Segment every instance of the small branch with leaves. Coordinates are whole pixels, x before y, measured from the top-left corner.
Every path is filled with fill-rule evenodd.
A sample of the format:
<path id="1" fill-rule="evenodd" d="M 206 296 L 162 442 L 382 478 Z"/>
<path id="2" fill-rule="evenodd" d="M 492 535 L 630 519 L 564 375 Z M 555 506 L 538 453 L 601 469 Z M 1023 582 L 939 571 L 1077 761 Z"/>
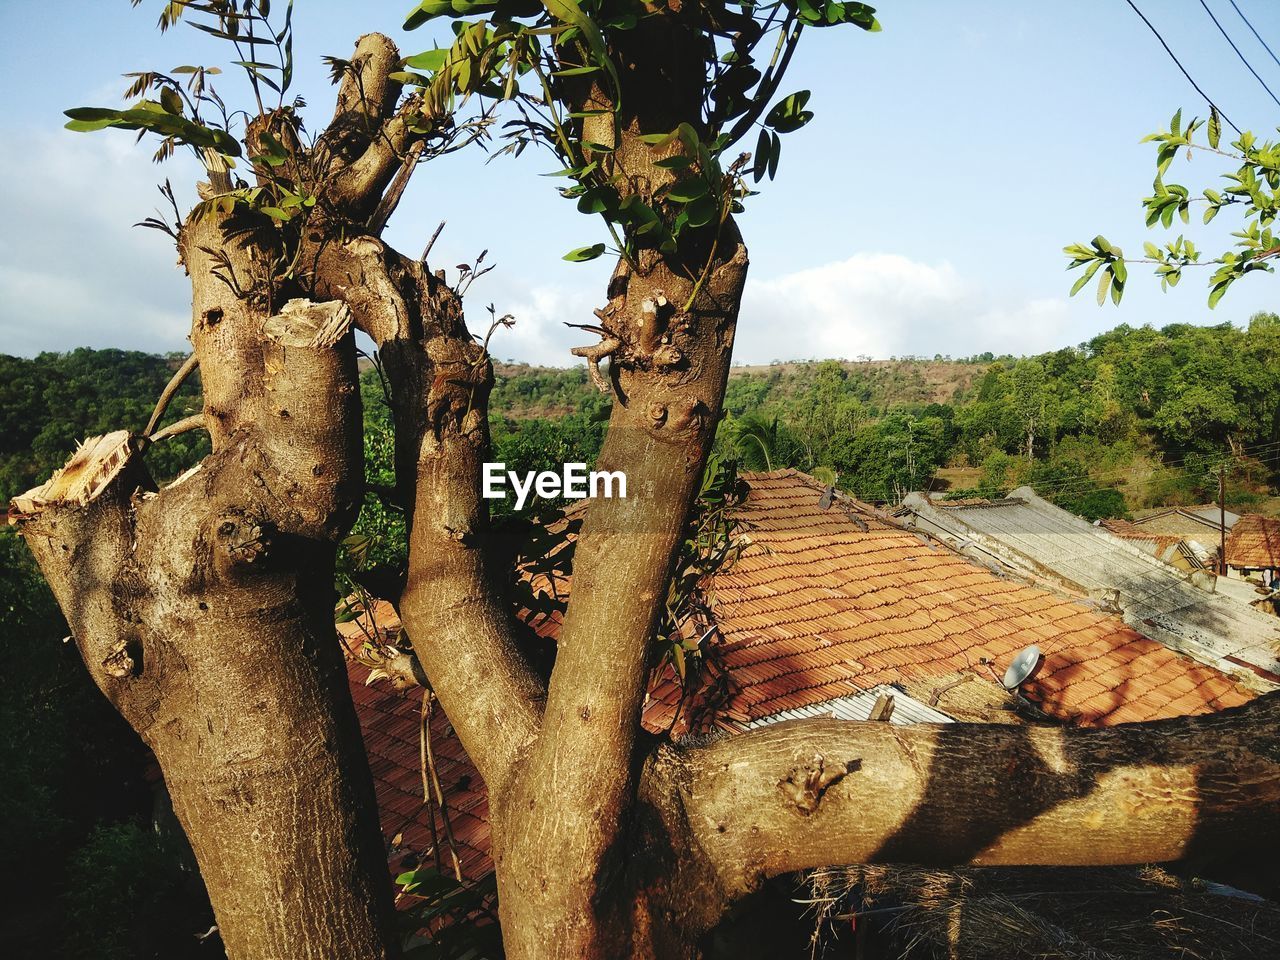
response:
<path id="1" fill-rule="evenodd" d="M 1209 279 L 1208 307 L 1215 307 L 1230 287 L 1247 274 L 1259 271 L 1273 272 L 1280 247 L 1272 227 L 1280 206 L 1280 142 L 1261 142 L 1249 131 L 1242 132 L 1229 151 L 1221 149 L 1221 120 L 1215 108 L 1207 120 L 1193 119 L 1183 126 L 1180 111 L 1175 113 L 1168 128 L 1146 136 L 1143 141 L 1157 143 L 1157 173 L 1151 195 L 1143 199 L 1147 226 L 1172 227 L 1175 216 L 1188 225 L 1192 203 L 1206 203 L 1202 219 L 1206 225 L 1228 206 L 1239 210 L 1243 221 L 1241 229 L 1232 233 L 1237 240 L 1234 248 L 1211 260 L 1203 260 L 1195 243 L 1181 235 L 1162 247 L 1152 242 L 1144 243 L 1145 258 L 1126 258 L 1121 249 L 1100 235 L 1088 244 L 1070 244 L 1063 250 L 1071 259 L 1067 269 L 1085 269 L 1070 291 L 1073 296 L 1098 275 L 1098 304 L 1103 305 L 1108 297 L 1118 306 L 1128 278 L 1127 264 L 1152 264 L 1164 290 L 1177 285 L 1185 268 L 1199 266 L 1215 267 Z M 1238 162 L 1237 170 L 1223 174 L 1224 189 L 1205 188 L 1197 198 L 1185 185 L 1165 182 L 1165 176 L 1178 153 L 1200 150 Z M 1207 141 L 1198 143 L 1194 136 L 1204 128 Z"/>

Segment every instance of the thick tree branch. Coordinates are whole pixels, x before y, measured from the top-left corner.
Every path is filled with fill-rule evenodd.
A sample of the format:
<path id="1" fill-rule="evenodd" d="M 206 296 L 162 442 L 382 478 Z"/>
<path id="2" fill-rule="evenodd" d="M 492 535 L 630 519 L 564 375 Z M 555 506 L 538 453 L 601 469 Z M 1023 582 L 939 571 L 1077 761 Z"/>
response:
<path id="1" fill-rule="evenodd" d="M 490 568 L 485 553 L 488 530 L 487 506 L 480 496 L 481 467 L 488 450 L 487 403 L 492 374 L 487 357 L 466 329 L 459 300 L 442 280 L 427 273 L 420 263 L 403 257 L 368 236 L 327 245 L 315 255 L 315 274 L 320 295 L 344 298 L 359 325 L 375 339 L 391 384 L 396 434 L 397 479 L 410 521 L 409 579 L 399 604 L 401 617 L 423 668 L 468 752 L 493 791 L 500 790 L 521 752 L 537 734 L 544 687 L 515 642 L 513 616 L 499 572 Z"/>
<path id="2" fill-rule="evenodd" d="M 400 64 L 400 54 L 394 42 L 383 34 L 371 33 L 361 36 L 357 41 L 351 59 L 343 66 L 334 114 L 317 147 L 335 171 L 355 161 L 380 134 L 384 121 L 393 115 L 403 85 L 389 77 Z"/>
<path id="3" fill-rule="evenodd" d="M 1280 693 L 1213 715 L 1107 728 L 1072 728 L 958 724 L 897 726 L 829 720 L 791 722 L 679 752 L 681 806 L 694 840 L 730 900 L 751 892 L 767 877 L 822 865 L 907 862 L 929 865 L 1105 865 L 1156 862 L 1274 858 L 1280 834 Z"/>
<path id="4" fill-rule="evenodd" d="M 420 142 L 414 128 L 421 122 L 417 114 L 422 98 L 415 96 L 408 99 L 397 114 L 382 125 L 380 131 L 361 156 L 335 176 L 331 185 L 331 195 L 339 203 L 359 215 L 364 214 L 373 218 L 384 192 L 400 172 L 403 176 L 397 192 L 402 193 L 416 165 L 415 143 Z M 390 217 L 390 209 L 386 209 L 386 219 Z M 376 235 L 381 226 L 371 232 Z M 397 195 L 391 205 L 399 200 Z"/>
<path id="5" fill-rule="evenodd" d="M 653 655 L 654 631 L 667 594 L 670 572 L 719 418 L 737 315 L 747 271 L 747 252 L 730 218 L 717 245 L 708 231 L 683 240 L 679 252 L 665 258 L 650 248 L 639 251 L 636 264 L 620 263 L 609 286 L 608 335 L 620 342 L 610 357 L 610 372 L 619 392 L 597 468 L 627 474 L 627 498 L 592 501 L 575 547 L 573 592 L 561 631 L 540 737 L 510 796 L 499 799 L 506 835 L 498 837 L 498 879 L 506 948 L 511 958 L 543 956 L 543 944 L 555 940 L 566 955 L 617 956 L 628 925 L 595 904 L 613 902 L 615 857 L 636 786 L 633 771 L 642 700 Z M 648 201 L 677 175 L 655 164 L 656 153 L 639 137 L 700 119 L 702 79 L 689 65 L 702 63 L 703 34 L 674 15 L 652 18 L 622 36 L 634 49 L 619 52 L 619 62 L 628 64 L 616 139 L 610 114 L 595 114 L 584 122 L 584 138 L 617 146 L 602 162 L 616 178 L 623 197 L 635 193 Z M 592 107 L 609 107 L 598 86 L 591 95 Z M 559 851 L 553 861 L 544 854 L 549 847 Z"/>

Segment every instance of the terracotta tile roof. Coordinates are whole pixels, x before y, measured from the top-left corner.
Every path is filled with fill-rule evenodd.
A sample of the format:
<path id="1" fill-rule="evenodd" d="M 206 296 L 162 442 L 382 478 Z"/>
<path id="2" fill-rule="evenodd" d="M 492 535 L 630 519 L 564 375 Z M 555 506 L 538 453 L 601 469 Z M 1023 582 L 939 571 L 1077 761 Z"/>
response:
<path id="1" fill-rule="evenodd" d="M 409 869 L 420 863 L 433 863 L 432 817 L 428 819 L 421 770 L 422 690 L 398 691 L 385 679 L 367 685 L 368 667 L 349 659 L 348 670 L 351 690 L 362 729 L 393 873 Z M 430 720 L 431 744 L 460 863 L 465 877 L 476 880 L 491 871 L 487 790 L 481 778 L 468 758 L 443 711 L 436 707 Z M 439 839 L 446 875 L 453 870 L 440 811 L 433 805 L 435 834 Z"/>
<path id="2" fill-rule="evenodd" d="M 865 504 L 840 496 L 827 511 L 820 508 L 821 484 L 795 470 L 746 475 L 752 492 L 739 512 L 752 543 L 733 566 L 715 576 L 712 587 L 721 640 L 716 651 L 733 689 L 725 704 L 726 712 L 749 722 L 778 711 L 805 706 L 889 682 L 918 680 L 969 670 L 994 683 L 988 662 L 999 676 L 1016 653 L 1035 642 L 1046 660 L 1025 692 L 1051 714 L 1071 723 L 1110 724 L 1215 710 L 1245 702 L 1251 696 L 1219 672 L 1186 659 L 1081 601 L 998 575 L 922 534 L 907 530 Z M 648 724 L 665 728 L 679 698 L 675 684 L 668 676 L 655 685 L 646 714 Z M 1174 697 L 1160 695 L 1176 683 L 1198 693 L 1173 709 Z"/>
<path id="3" fill-rule="evenodd" d="M 1263 568 L 1280 568 L 1280 520 L 1255 514 L 1248 514 L 1241 517 L 1231 529 L 1226 540 L 1225 553 L 1229 565 L 1238 568 L 1254 569 Z"/>
<path id="4" fill-rule="evenodd" d="M 1102 519 L 1099 524 L 1109 532 L 1124 539 L 1154 543 L 1159 552 L 1163 553 L 1171 547 L 1175 547 L 1182 542 L 1182 537 L 1174 534 L 1165 534 L 1146 530 L 1130 521 L 1119 519 Z"/>
<path id="5" fill-rule="evenodd" d="M 1244 703 L 1252 696 L 1224 675 L 1172 652 L 1084 602 L 998 575 L 922 534 L 904 529 L 875 509 L 840 495 L 826 511 L 819 504 L 824 487 L 798 471 L 746 474 L 751 493 L 739 512 L 751 544 L 731 567 L 716 574 L 710 586 L 718 628 L 701 689 L 681 708 L 681 688 L 671 672 L 655 677 L 645 704 L 644 723 L 652 731 L 717 725 L 735 730 L 782 711 L 802 709 L 897 681 L 923 697 L 950 688 L 936 706 L 946 712 L 949 696 L 980 688 L 986 716 L 997 714 L 1005 695 L 996 680 L 1016 653 L 1035 642 L 1046 655 L 1041 670 L 1022 690 L 1046 712 L 1066 722 L 1103 725 L 1211 711 Z M 432 838 L 422 799 L 420 764 L 421 692 L 398 693 L 385 679 L 366 686 L 367 667 L 350 662 L 351 686 L 365 737 L 388 842 L 398 837 L 392 867 L 400 869 L 405 858 L 429 860 Z M 476 878 L 490 869 L 487 803 L 483 786 L 442 712 L 436 711 L 429 729 L 465 874 Z M 392 632 L 397 626 L 389 604 L 375 610 L 379 627 Z M 555 636 L 558 617 L 536 624 L 540 635 Z M 346 624 L 342 632 L 355 637 L 359 629 Z"/>

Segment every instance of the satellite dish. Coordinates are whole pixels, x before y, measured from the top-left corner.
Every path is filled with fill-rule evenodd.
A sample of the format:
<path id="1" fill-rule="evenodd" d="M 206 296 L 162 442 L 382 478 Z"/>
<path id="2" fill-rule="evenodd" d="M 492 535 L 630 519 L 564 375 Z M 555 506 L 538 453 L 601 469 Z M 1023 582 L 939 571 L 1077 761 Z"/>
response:
<path id="1" fill-rule="evenodd" d="M 1042 654 L 1037 645 L 1031 645 L 1018 654 L 1010 664 L 1005 673 L 1002 682 L 1003 686 L 1008 690 L 1014 690 L 1034 675 L 1042 661 Z"/>

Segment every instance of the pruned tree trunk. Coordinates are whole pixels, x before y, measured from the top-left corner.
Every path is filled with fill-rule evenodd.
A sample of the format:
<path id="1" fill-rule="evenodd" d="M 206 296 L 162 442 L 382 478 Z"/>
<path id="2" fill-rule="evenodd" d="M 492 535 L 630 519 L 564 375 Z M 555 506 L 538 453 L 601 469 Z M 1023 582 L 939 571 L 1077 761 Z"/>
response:
<path id="1" fill-rule="evenodd" d="M 60 475 L 16 501 L 21 529 L 54 591 L 93 679 L 154 752 L 178 816 L 196 853 L 229 957 L 238 958 L 388 957 L 395 954 L 387 871 L 367 764 L 332 624 L 334 543 L 354 517 L 362 484 L 358 439 L 359 407 L 350 316 L 344 305 L 292 302 L 269 320 L 236 302 L 214 278 L 196 278 L 197 344 L 206 368 L 206 415 L 216 442 L 213 455 L 176 482 L 157 491 L 142 461 L 147 442 L 121 431 L 85 444 Z"/>

